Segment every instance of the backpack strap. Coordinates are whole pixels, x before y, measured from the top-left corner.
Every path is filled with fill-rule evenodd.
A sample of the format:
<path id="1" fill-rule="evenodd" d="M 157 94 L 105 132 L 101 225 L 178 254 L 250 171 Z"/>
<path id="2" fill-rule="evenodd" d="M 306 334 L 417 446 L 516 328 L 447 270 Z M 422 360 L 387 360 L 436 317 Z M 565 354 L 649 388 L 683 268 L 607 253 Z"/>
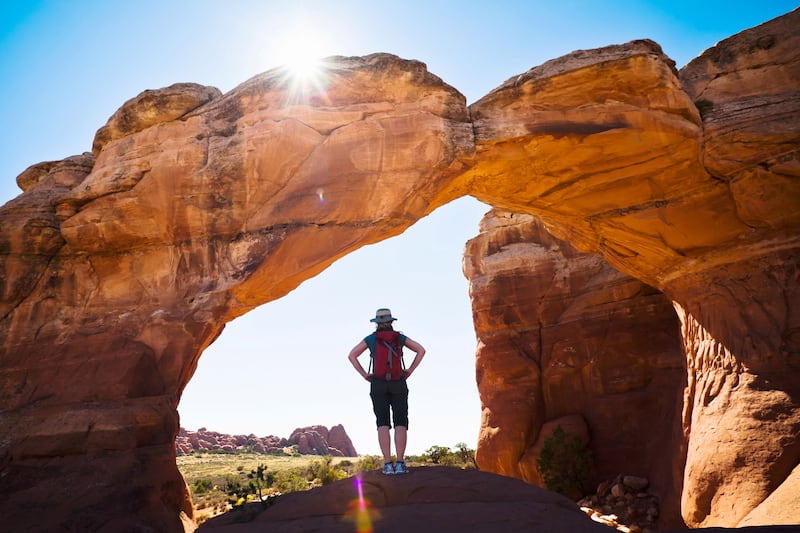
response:
<path id="1" fill-rule="evenodd" d="M 377 336 L 373 333 L 369 335 L 364 339 L 368 347 L 370 354 L 370 359 L 367 373 L 370 374 L 372 373 L 373 362 L 374 358 L 374 354 L 376 346 Z"/>
<path id="2" fill-rule="evenodd" d="M 391 344 L 384 340 L 380 342 L 382 342 L 387 348 L 390 354 L 388 365 L 391 370 L 392 366 L 392 359 L 399 356 L 403 370 L 406 368 L 404 362 L 402 350 L 402 346 L 398 347 L 399 351 L 394 348 Z M 398 341 L 400 338 L 398 335 Z"/>

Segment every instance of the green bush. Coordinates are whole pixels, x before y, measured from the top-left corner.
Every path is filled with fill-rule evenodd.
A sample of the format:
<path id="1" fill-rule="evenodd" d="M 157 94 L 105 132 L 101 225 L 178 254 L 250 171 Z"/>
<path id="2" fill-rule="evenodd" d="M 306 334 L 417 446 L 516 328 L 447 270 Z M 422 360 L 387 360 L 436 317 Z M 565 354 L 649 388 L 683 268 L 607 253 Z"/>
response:
<path id="1" fill-rule="evenodd" d="M 325 485 L 332 483 L 347 476 L 347 473 L 340 469 L 332 465 L 332 456 L 324 456 L 321 461 L 314 461 L 309 468 L 311 478 L 318 484 Z"/>
<path id="2" fill-rule="evenodd" d="M 209 479 L 198 479 L 195 483 L 192 490 L 194 494 L 204 494 L 210 491 L 214 488 L 214 483 Z"/>
<path id="3" fill-rule="evenodd" d="M 433 464 L 445 466 L 453 466 L 463 468 L 477 468 L 475 461 L 475 451 L 471 449 L 463 442 L 458 442 L 454 450 L 448 447 L 442 446 L 433 446 L 427 449 L 422 455 L 413 457 L 410 459 L 423 463 Z"/>
<path id="4" fill-rule="evenodd" d="M 544 439 L 543 447 L 538 458 L 538 468 L 543 482 L 548 489 L 554 491 L 571 498 L 579 498 L 587 493 L 593 464 L 593 457 L 585 442 L 579 436 L 565 432 L 559 424 L 555 429 L 552 435 Z"/>
<path id="5" fill-rule="evenodd" d="M 382 458 L 374 455 L 361 456 L 356 466 L 357 472 L 364 472 L 372 470 L 376 470 L 382 468 L 383 463 Z"/>
<path id="6" fill-rule="evenodd" d="M 308 482 L 304 473 L 300 469 L 280 470 L 275 476 L 273 487 L 282 493 L 294 492 L 309 489 Z"/>

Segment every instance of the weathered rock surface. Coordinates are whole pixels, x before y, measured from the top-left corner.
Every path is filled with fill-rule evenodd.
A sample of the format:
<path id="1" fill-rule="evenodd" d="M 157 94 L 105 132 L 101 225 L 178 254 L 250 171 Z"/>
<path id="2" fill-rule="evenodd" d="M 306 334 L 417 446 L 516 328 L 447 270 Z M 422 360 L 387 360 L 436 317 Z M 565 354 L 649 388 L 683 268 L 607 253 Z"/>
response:
<path id="1" fill-rule="evenodd" d="M 655 43 L 644 41 L 569 54 L 513 78 L 467 109 L 463 96 L 415 62 L 388 55 L 329 59 L 324 91 L 309 85 L 293 92 L 285 70 L 260 74 L 221 97 L 213 88 L 164 89 L 132 99 L 98 134 L 93 153 L 32 167 L 18 178 L 24 193 L 0 209 L 0 507 L 6 526 L 21 530 L 183 530 L 192 528 L 189 494 L 174 463 L 178 400 L 202 353 L 229 320 L 281 296 L 353 249 L 397 234 L 440 205 L 467 193 L 502 209 L 536 216 L 553 234 L 584 253 L 600 253 L 610 265 L 667 295 L 677 312 L 687 368 L 680 441 L 667 455 L 668 470 L 686 449 L 681 511 L 688 525 L 737 525 L 787 481 L 800 459 L 800 275 L 800 206 L 797 91 L 798 10 L 718 45 L 679 73 Z M 508 404 L 496 403 L 490 414 L 520 425 L 512 410 L 536 411 L 536 424 L 570 412 L 548 413 L 541 397 L 529 397 L 531 383 L 544 378 L 519 372 L 521 355 L 506 343 L 510 364 L 483 375 L 484 384 L 514 382 L 521 388 Z M 606 392 L 654 386 L 664 368 L 626 372 L 612 368 L 586 379 Z M 552 374 L 554 406 L 569 399 L 554 383 L 577 379 L 569 368 Z M 499 460 L 483 455 L 489 463 L 513 465 L 513 457 L 498 447 Z M 553 339 L 553 352 L 567 364 L 572 356 Z M 656 429 L 672 438 L 670 415 Z"/>
<path id="2" fill-rule="evenodd" d="M 363 474 L 361 489 L 365 502 L 366 514 L 376 532 L 418 532 L 466 531 L 475 532 L 521 531 L 549 533 L 608 532 L 608 527 L 593 522 L 580 511 L 575 503 L 561 496 L 511 478 L 484 472 L 444 467 L 423 467 L 414 469 L 408 476 L 384 476 L 376 470 Z M 241 513 L 231 512 L 203 523 L 198 531 L 223 532 L 271 531 L 292 532 L 319 531 L 333 532 L 374 531 L 372 528 L 356 529 L 359 507 L 358 486 L 353 477 L 306 492 L 289 494 L 279 497 L 273 505 L 265 510 L 258 503 Z"/>
<path id="3" fill-rule="evenodd" d="M 476 533 L 492 533 L 516 531 L 530 533 L 549 533 L 614 532 L 612 528 L 589 519 L 574 503 L 558 495 L 507 477 L 479 471 L 442 467 L 414 468 L 408 476 L 385 476 L 375 471 L 364 473 L 362 480 L 365 513 L 359 514 L 358 484 L 351 478 L 305 492 L 296 492 L 279 497 L 273 505 L 265 510 L 258 504 L 252 504 L 243 511 L 233 511 L 202 523 L 198 531 L 214 533 L 242 533 L 264 531 L 287 533 L 317 531 L 350 533 L 354 531 L 437 533 L 453 531 Z M 774 526 L 733 530 L 724 528 L 700 529 L 698 533 L 726 532 L 749 533 L 790 533 L 797 528 Z"/>
<path id="4" fill-rule="evenodd" d="M 594 484 L 621 471 L 634 472 L 653 480 L 654 489 L 665 502 L 663 525 L 681 524 L 678 505 L 682 470 L 680 415 L 681 397 L 685 384 L 684 358 L 679 333 L 679 324 L 670 301 L 657 290 L 612 268 L 600 254 L 583 253 L 554 237 L 533 216 L 493 210 L 482 219 L 480 235 L 469 242 L 465 254 L 465 273 L 469 279 L 478 342 L 477 376 L 483 414 L 476 457 L 479 467 L 519 478 L 543 486 L 536 463 L 545 438 L 557 426 L 590 442 L 597 466 Z"/>
<path id="5" fill-rule="evenodd" d="M 26 193 L 2 207 L 0 230 L 0 340 L 0 362 L 2 509 L 7 524 L 44 529 L 101 529 L 125 516 L 127 530 L 152 527 L 160 531 L 182 530 L 192 510 L 184 483 L 174 463 L 178 400 L 202 353 L 228 321 L 262 303 L 280 297 L 351 250 L 398 233 L 435 207 L 430 201 L 444 185 L 456 158 L 473 154 L 472 132 L 463 96 L 429 73 L 422 63 L 378 53 L 364 58 L 334 58 L 328 61 L 326 90 L 293 92 L 286 71 L 279 69 L 254 77 L 223 96 L 214 97 L 215 90 L 191 86 L 185 99 L 175 87 L 146 93 L 127 102 L 98 135 L 97 153 L 32 167 L 19 178 Z M 91 487 L 102 471 L 103 483 L 115 482 L 114 490 L 70 491 L 60 502 L 72 511 L 62 516 L 36 511 L 38 505 L 50 511 L 48 490 L 73 483 Z M 166 468 L 141 468 L 155 456 Z"/>
<path id="6" fill-rule="evenodd" d="M 800 223 L 800 91 L 800 9 L 790 14 L 721 42 L 685 67 L 680 73 L 691 98 L 708 102 L 709 109 L 704 115 L 703 164 L 726 190 L 737 218 L 748 228 L 734 245 L 715 245 L 713 253 L 704 254 L 707 264 L 664 280 L 663 290 L 676 301 L 687 355 L 688 386 L 684 408 L 684 430 L 689 438 L 683 490 L 683 513 L 688 525 L 735 525 L 790 476 L 800 459 L 800 320 L 797 309 L 800 301 L 798 240 Z M 792 513 L 792 521 L 800 524 L 800 514 Z M 714 222 L 722 218 L 714 212 Z"/>
<path id="7" fill-rule="evenodd" d="M 343 457 L 354 457 L 358 455 L 350 439 L 342 425 L 336 425 L 329 429 L 323 426 L 314 426 L 306 428 L 299 428 L 293 431 L 289 439 L 272 436 L 258 437 L 254 434 L 246 435 L 229 435 L 201 428 L 196 431 L 187 430 L 181 427 L 176 438 L 176 451 L 178 455 L 182 455 L 197 451 L 219 450 L 229 452 L 239 452 L 251 450 L 258 453 L 275 453 L 282 452 L 293 445 L 297 445 L 299 453 L 304 454 L 329 455 Z M 317 446 L 308 446 L 309 441 L 315 441 Z"/>
<path id="8" fill-rule="evenodd" d="M 610 264 L 656 288 L 672 300 L 680 321 L 688 376 L 681 421 L 687 452 L 682 494 L 682 515 L 688 526 L 735 525 L 785 480 L 800 460 L 800 324 L 798 276 L 800 225 L 798 221 L 800 159 L 797 138 L 800 127 L 799 114 L 788 112 L 797 96 L 797 43 L 800 10 L 732 38 L 698 58 L 716 80 L 702 92 L 714 111 L 701 117 L 679 76 L 655 44 L 645 41 L 591 52 L 576 52 L 511 79 L 469 108 L 476 126 L 476 163 L 462 176 L 464 188 L 490 204 L 538 216 L 552 233 L 582 250 L 600 252 Z M 747 140 L 737 159 L 726 154 L 724 164 L 714 163 L 713 138 L 719 133 Z M 740 119 L 740 110 L 769 98 L 765 128 Z M 747 74 L 742 101 L 716 87 L 735 87 L 739 80 L 735 64 L 758 72 Z M 764 36 L 788 45 L 764 47 Z M 720 144 L 731 150 L 736 148 L 723 139 Z M 695 72 L 692 63 L 683 72 Z"/>

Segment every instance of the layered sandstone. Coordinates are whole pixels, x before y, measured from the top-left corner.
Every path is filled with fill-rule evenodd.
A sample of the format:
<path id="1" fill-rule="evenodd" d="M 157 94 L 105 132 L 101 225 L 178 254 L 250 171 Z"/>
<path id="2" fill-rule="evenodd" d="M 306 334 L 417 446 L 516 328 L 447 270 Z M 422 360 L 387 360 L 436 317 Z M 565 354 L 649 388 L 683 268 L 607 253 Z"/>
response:
<path id="1" fill-rule="evenodd" d="M 653 42 L 644 41 L 597 51 L 580 51 L 537 67 L 508 81 L 470 107 L 476 129 L 476 160 L 461 184 L 485 202 L 538 217 L 552 233 L 584 251 L 599 251 L 611 265 L 658 289 L 672 300 L 680 321 L 688 377 L 681 424 L 687 451 L 682 494 L 682 516 L 689 526 L 736 525 L 786 479 L 800 460 L 800 385 L 796 377 L 800 370 L 798 261 L 799 149 L 800 115 L 791 111 L 797 98 L 799 10 L 722 42 L 684 69 L 688 86 L 702 87 L 702 99 L 712 102 L 711 114 L 694 90 L 686 91 L 681 76 Z M 759 103 L 769 100 L 763 125 L 757 120 Z M 721 149 L 734 150 L 739 139 L 747 140 L 736 158 Z M 741 77 L 745 81 L 740 99 L 735 91 Z"/>
<path id="2" fill-rule="evenodd" d="M 797 88 L 800 15 L 797 11 L 724 41 L 678 73 L 655 42 L 640 41 L 568 54 L 510 79 L 467 109 L 463 96 L 417 63 L 388 55 L 328 59 L 324 85 L 295 83 L 282 68 L 256 76 L 223 96 L 214 89 L 190 84 L 143 93 L 125 104 L 98 133 L 92 153 L 33 166 L 17 179 L 24 192 L 0 209 L 0 472 L 3 522 L 18 529 L 139 530 L 176 531 L 193 528 L 188 492 L 174 462 L 178 400 L 202 353 L 228 321 L 287 292 L 352 250 L 397 234 L 440 205 L 467 193 L 507 211 L 532 215 L 553 235 L 666 295 L 677 312 L 686 367 L 680 443 L 670 450 L 670 460 L 686 451 L 681 513 L 689 525 L 760 524 L 769 508 L 794 486 L 800 454 L 800 389 L 799 188 Z M 540 421 L 561 415 L 528 394 L 537 378 L 518 371 L 519 352 L 505 345 L 511 364 L 483 377 L 520 385 L 511 402 L 491 408 L 494 416 L 511 420 L 516 409 L 535 410 Z M 666 367 L 595 368 L 586 390 L 625 394 L 656 382 Z M 574 385 L 582 360 L 545 336 L 559 365 L 546 380 L 555 405 L 572 401 L 557 384 Z M 478 450 L 489 464 L 515 464 L 505 449 L 496 448 L 497 456 Z M 638 359 L 617 352 L 612 359 L 625 365 Z M 488 307 L 475 321 L 494 326 Z M 561 317 L 545 305 L 542 316 Z M 511 317 L 514 308 L 497 301 Z"/>
<path id="3" fill-rule="evenodd" d="M 531 216 L 495 210 L 483 217 L 480 235 L 467 244 L 464 265 L 470 288 L 478 344 L 477 377 L 483 412 L 476 459 L 480 467 L 543 485 L 536 464 L 544 439 L 558 424 L 566 431 L 587 438 L 595 458 L 594 484 L 624 470 L 650 479 L 663 500 L 662 525 L 680 524 L 678 503 L 683 459 L 681 453 L 681 397 L 685 384 L 685 361 L 680 340 L 678 321 L 670 301 L 657 290 L 612 268 L 600 254 L 583 253 L 549 234 L 543 224 Z"/>
<path id="4" fill-rule="evenodd" d="M 325 87 L 297 86 L 286 70 L 279 69 L 254 77 L 223 96 L 214 89 L 187 84 L 144 93 L 126 102 L 97 134 L 93 154 L 33 166 L 18 179 L 25 192 L 2 208 L 1 221 L 0 383 L 4 522 L 11 525 L 88 530 L 183 530 L 191 522 L 192 506 L 174 460 L 179 398 L 202 353 L 228 321 L 258 305 L 280 297 L 351 250 L 400 232 L 429 211 L 456 158 L 473 154 L 472 133 L 463 96 L 430 73 L 421 63 L 379 53 L 365 58 L 332 58 L 327 61 Z M 28 502 L 42 502 L 48 513 L 32 511 Z"/>

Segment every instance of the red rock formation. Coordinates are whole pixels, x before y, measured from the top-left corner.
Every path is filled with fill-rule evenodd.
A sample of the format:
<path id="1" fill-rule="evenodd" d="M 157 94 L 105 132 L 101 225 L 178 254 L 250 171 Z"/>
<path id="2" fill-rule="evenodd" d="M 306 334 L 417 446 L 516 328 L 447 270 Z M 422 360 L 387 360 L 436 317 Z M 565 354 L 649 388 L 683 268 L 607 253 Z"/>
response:
<path id="1" fill-rule="evenodd" d="M 201 450 L 247 451 L 251 449 L 259 453 L 273 453 L 280 452 L 292 445 L 297 445 L 300 454 L 309 454 L 328 455 L 344 457 L 354 457 L 359 456 L 350 439 L 342 425 L 336 425 L 329 430 L 323 426 L 313 426 L 294 430 L 289 438 L 281 438 L 274 436 L 258 437 L 254 435 L 230 435 L 201 428 L 195 432 L 181 428 L 176 438 L 176 450 L 179 455 Z"/>
<path id="2" fill-rule="evenodd" d="M 341 423 L 330 428 L 328 439 L 328 445 L 332 455 L 335 455 L 347 457 L 356 457 L 358 454 L 350 438 Z"/>
<path id="3" fill-rule="evenodd" d="M 288 440 L 273 436 L 258 437 L 254 434 L 246 435 L 231 435 L 209 431 L 204 427 L 195 432 L 181 428 L 176 438 L 176 451 L 179 456 L 195 451 L 212 450 L 224 450 L 233 452 L 252 451 L 259 453 L 280 453 L 289 445 Z"/>
<path id="4" fill-rule="evenodd" d="M 548 234 L 544 226 L 530 216 L 493 210 L 483 218 L 480 235 L 468 243 L 464 263 L 470 289 L 479 348 L 477 357 L 478 385 L 484 412 L 476 455 L 479 467 L 542 485 L 536 465 L 544 439 L 559 423 L 564 430 L 587 437 L 596 461 L 595 483 L 625 470 L 651 479 L 664 501 L 662 526 L 680 524 L 679 502 L 682 465 L 680 419 L 681 394 L 685 384 L 685 371 L 677 318 L 670 301 L 656 290 L 610 267 L 600 254 L 585 254 Z"/>
<path id="5" fill-rule="evenodd" d="M 97 136 L 94 153 L 32 167 L 18 179 L 25 192 L 0 209 L 0 475 L 0 511 L 8 528 L 177 531 L 192 528 L 189 494 L 174 463 L 178 400 L 202 353 L 228 321 L 287 292 L 352 250 L 397 234 L 440 205 L 467 193 L 500 208 L 535 215 L 553 234 L 583 252 L 601 254 L 609 264 L 666 294 L 679 313 L 688 377 L 682 421 L 687 456 L 682 513 L 689 525 L 737 524 L 783 487 L 800 459 L 800 337 L 798 139 L 798 10 L 723 43 L 679 75 L 655 43 L 644 41 L 569 54 L 511 79 L 466 110 L 464 97 L 416 63 L 387 55 L 330 59 L 325 89 L 291 93 L 286 71 L 279 69 L 254 77 L 225 95 L 197 86 L 146 93 L 126 103 Z M 513 363 L 490 378 L 518 381 L 523 389 L 539 377 L 510 373 Z M 505 409 L 527 408 L 532 399 L 521 391 Z M 613 367 L 593 383 L 612 386 Z M 694 99 L 710 101 L 701 117 Z M 643 383 L 621 379 L 625 388 Z"/>
<path id="6" fill-rule="evenodd" d="M 456 158 L 473 154 L 472 133 L 463 96 L 426 71 L 425 65 L 381 53 L 363 58 L 332 58 L 328 63 L 325 90 L 292 93 L 285 69 L 269 71 L 216 98 L 214 89 L 192 86 L 147 92 L 127 102 L 97 134 L 95 153 L 32 167 L 19 178 L 26 192 L 0 209 L 0 340 L 0 366 L 2 505 L 3 522 L 23 531 L 31 523 L 40 528 L 177 531 L 191 522 L 192 506 L 174 459 L 178 400 L 202 353 L 228 321 L 258 305 L 280 297 L 351 250 L 398 233 L 435 207 L 431 202 L 446 182 Z"/>
<path id="7" fill-rule="evenodd" d="M 346 433 L 342 425 L 332 426 L 330 430 L 323 426 L 314 426 L 295 429 L 288 439 L 288 444 L 294 444 L 298 446 L 298 450 L 301 454 L 328 455 L 344 457 L 354 457 L 358 455 L 349 437 Z"/>
<path id="8" fill-rule="evenodd" d="M 493 205 L 537 215 L 553 233 L 585 251 L 599 251 L 611 265 L 664 292 L 674 303 L 680 319 L 688 376 L 682 423 L 687 449 L 681 512 L 688 526 L 736 525 L 786 479 L 800 460 L 800 380 L 800 340 L 798 268 L 800 223 L 795 206 L 800 205 L 798 141 L 800 121 L 796 112 L 798 68 L 797 54 L 800 10 L 721 43 L 683 71 L 689 86 L 700 88 L 712 111 L 701 116 L 670 62 L 652 42 L 641 42 L 589 52 L 575 52 L 510 80 L 469 108 L 476 124 L 476 159 L 460 186 Z M 753 109 L 766 102 L 766 126 L 761 126 Z M 733 93 L 740 77 L 744 80 L 742 98 Z M 736 150 L 739 139 L 745 140 L 736 158 L 723 151 Z M 716 143 L 715 135 L 729 136 Z"/>
<path id="9" fill-rule="evenodd" d="M 714 247 L 713 259 L 704 267 L 665 280 L 664 288 L 678 304 L 688 364 L 689 387 L 686 394 L 684 429 L 689 439 L 682 508 L 688 525 L 697 526 L 772 523 L 763 513 L 759 522 L 749 513 L 760 514 L 753 508 L 783 484 L 796 484 L 789 475 L 800 461 L 800 318 L 797 313 L 800 296 L 797 237 L 800 224 L 800 132 L 800 55 L 800 9 L 791 14 L 724 40 L 687 65 L 679 74 L 691 98 L 705 103 L 703 161 L 706 168 L 722 185 L 733 204 L 733 212 L 748 229 L 738 237 L 746 242 Z M 800 515 L 792 513 L 791 521 L 800 522 Z"/>

